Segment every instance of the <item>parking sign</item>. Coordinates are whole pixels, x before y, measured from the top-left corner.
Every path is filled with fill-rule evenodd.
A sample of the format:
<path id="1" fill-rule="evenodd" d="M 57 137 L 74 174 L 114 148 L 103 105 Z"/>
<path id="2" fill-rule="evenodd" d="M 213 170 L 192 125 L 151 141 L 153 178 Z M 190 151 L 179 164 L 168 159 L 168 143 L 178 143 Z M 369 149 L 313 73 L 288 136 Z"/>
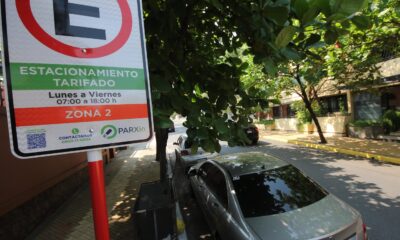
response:
<path id="1" fill-rule="evenodd" d="M 8 104 L 8 112 L 11 146 L 13 152 L 16 156 L 25 158 L 118 146 L 149 140 L 152 136 L 152 118 L 144 35 L 141 4 L 140 0 L 115 0 L 111 1 L 97 0 L 1 0 L 4 64 Z"/>

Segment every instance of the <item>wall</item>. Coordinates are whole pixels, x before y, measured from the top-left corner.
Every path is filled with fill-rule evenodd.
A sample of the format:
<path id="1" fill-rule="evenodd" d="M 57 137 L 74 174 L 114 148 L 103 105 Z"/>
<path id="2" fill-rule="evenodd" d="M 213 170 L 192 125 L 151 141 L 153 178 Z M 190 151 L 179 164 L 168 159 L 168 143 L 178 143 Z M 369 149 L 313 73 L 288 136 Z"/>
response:
<path id="1" fill-rule="evenodd" d="M 319 122 L 323 132 L 326 136 L 342 136 L 346 135 L 346 124 L 350 121 L 351 117 L 349 116 L 330 116 L 328 117 L 318 117 Z M 297 124 L 298 122 L 296 118 L 283 118 L 279 119 L 275 119 L 275 130 L 282 131 L 297 131 Z M 316 128 L 314 125 L 314 134 L 316 134 Z"/>
<path id="2" fill-rule="evenodd" d="M 275 129 L 281 131 L 297 131 L 297 122 L 298 122 L 296 118 L 281 118 L 279 119 L 275 119 Z"/>
<path id="3" fill-rule="evenodd" d="M 380 70 L 382 76 L 387 77 L 396 75 L 400 74 L 400 58 L 396 58 L 377 64 L 381 67 Z"/>
<path id="4" fill-rule="evenodd" d="M 86 166 L 86 154 L 82 153 L 40 158 L 34 159 L 22 160 L 18 159 L 11 155 L 8 136 L 7 122 L 5 112 L 5 108 L 0 108 L 0 141 L 1 145 L 0 158 L 0 216 L 28 201 L 42 192 L 50 188 L 75 173 L 79 171 Z"/>
<path id="5" fill-rule="evenodd" d="M 342 135 L 342 136 L 346 135 L 346 127 L 347 123 L 351 120 L 351 116 L 330 116 L 328 117 L 318 117 L 318 119 L 322 129 L 326 136 L 333 136 Z"/>

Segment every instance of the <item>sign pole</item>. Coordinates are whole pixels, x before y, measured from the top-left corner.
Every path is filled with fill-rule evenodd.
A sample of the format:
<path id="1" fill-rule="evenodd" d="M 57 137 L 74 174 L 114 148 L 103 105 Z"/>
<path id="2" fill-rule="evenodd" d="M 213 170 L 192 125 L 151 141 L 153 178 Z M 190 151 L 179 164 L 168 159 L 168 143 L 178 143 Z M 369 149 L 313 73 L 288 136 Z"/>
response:
<path id="1" fill-rule="evenodd" d="M 87 154 L 90 186 L 92 206 L 93 212 L 93 217 L 95 232 L 96 240 L 109 240 L 109 232 L 108 215 L 106 201 L 105 186 L 103 166 L 102 151 L 100 150 L 95 150 L 93 151 L 88 151 Z"/>

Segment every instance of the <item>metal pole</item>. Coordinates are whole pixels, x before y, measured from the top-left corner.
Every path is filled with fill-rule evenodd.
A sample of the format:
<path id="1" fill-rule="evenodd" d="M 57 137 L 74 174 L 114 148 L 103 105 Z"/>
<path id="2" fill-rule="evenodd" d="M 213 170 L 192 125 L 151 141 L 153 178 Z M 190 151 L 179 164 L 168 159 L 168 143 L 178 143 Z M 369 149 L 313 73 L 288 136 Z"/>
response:
<path id="1" fill-rule="evenodd" d="M 91 194 L 91 198 L 93 213 L 93 218 L 96 240 L 110 240 L 109 233 L 108 214 L 107 210 L 105 190 L 104 177 L 103 167 L 102 150 L 95 150 L 93 151 L 88 151 L 87 153 L 89 176 Z"/>

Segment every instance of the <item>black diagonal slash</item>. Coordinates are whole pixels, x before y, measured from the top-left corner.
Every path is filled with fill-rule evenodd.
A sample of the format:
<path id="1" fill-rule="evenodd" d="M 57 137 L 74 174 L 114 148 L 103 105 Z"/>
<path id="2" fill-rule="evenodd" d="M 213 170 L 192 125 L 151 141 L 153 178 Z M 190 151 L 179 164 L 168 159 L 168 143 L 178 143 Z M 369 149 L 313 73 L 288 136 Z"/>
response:
<path id="1" fill-rule="evenodd" d="M 70 25 L 70 14 L 80 15 L 90 17 L 96 18 L 100 18 L 100 13 L 99 8 L 90 6 L 72 3 L 69 3 L 68 0 L 53 0 L 54 14 L 55 27 L 55 31 L 56 35 L 60 35 L 76 37 L 89 38 L 102 40 L 106 40 L 106 31 L 103 29 L 90 28 L 78 26 L 74 26 Z"/>

